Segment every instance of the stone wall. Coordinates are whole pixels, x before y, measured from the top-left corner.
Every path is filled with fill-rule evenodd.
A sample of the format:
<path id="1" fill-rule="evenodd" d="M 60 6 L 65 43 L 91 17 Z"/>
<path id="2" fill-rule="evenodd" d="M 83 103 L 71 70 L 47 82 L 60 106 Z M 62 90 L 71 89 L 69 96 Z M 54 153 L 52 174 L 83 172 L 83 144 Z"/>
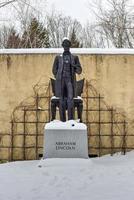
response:
<path id="1" fill-rule="evenodd" d="M 0 159 L 10 159 L 11 149 L 7 148 L 6 147 L 11 145 L 11 118 L 13 111 L 21 102 L 26 101 L 30 97 L 34 95 L 33 89 L 36 84 L 40 83 L 44 84 L 48 84 L 50 77 L 52 77 L 52 66 L 54 58 L 58 50 L 52 51 L 51 50 L 43 52 L 37 50 L 36 52 L 29 50 L 18 53 L 15 51 L 9 51 L 1 52 L 0 57 L 0 124 Z M 85 77 L 96 90 L 105 98 L 105 102 L 111 107 L 113 107 L 121 113 L 125 113 L 126 118 L 132 123 L 134 119 L 134 97 L 133 93 L 134 89 L 134 51 L 131 51 L 131 53 L 123 53 L 122 51 L 118 50 L 116 54 L 108 52 L 102 50 L 102 53 L 95 51 L 90 50 L 85 52 L 81 50 L 83 49 L 76 50 L 74 48 L 73 52 L 79 56 L 83 71 L 79 78 Z M 3 150 L 3 145 L 5 145 L 5 148 Z M 59 52 L 63 51 L 60 48 Z"/>

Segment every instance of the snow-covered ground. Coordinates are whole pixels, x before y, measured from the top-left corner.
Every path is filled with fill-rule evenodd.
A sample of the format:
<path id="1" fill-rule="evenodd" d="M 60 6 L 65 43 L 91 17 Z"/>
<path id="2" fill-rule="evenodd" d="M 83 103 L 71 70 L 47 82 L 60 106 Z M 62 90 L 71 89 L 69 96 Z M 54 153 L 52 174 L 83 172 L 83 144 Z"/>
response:
<path id="1" fill-rule="evenodd" d="M 105 156 L 100 158 L 88 159 L 49 159 L 42 161 L 29 161 L 15 162 L 3 164 L 0 165 L 0 200 L 134 200 L 134 152 L 131 152 L 126 155 Z M 38 167 L 41 165 L 43 167 Z"/>

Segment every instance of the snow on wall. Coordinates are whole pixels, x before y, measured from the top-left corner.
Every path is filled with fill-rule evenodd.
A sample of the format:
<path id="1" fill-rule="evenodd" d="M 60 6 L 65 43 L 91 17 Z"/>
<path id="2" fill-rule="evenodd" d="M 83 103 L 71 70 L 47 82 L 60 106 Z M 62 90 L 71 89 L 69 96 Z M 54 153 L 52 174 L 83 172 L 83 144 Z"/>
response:
<path id="1" fill-rule="evenodd" d="M 81 54 L 111 54 L 115 55 L 128 54 L 133 55 L 134 53 L 134 49 L 113 49 L 115 48 L 111 49 L 105 48 L 106 49 L 98 48 L 72 48 L 71 51 L 72 53 Z M 37 48 L 39 49 L 33 48 L 35 49 L 0 49 L 0 54 L 53 54 L 62 53 L 63 51 L 63 49 L 61 48 Z"/>

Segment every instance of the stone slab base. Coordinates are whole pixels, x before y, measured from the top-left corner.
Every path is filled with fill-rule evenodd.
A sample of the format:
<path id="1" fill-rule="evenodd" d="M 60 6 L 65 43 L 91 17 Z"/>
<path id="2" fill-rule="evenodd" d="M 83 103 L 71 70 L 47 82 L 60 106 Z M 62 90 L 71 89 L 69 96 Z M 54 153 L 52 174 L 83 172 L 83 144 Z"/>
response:
<path id="1" fill-rule="evenodd" d="M 44 149 L 43 158 L 88 158 L 88 151 L 87 132 L 87 128 L 85 124 L 76 122 L 77 121 L 71 120 L 66 122 L 57 121 L 53 121 L 49 123 L 46 124 L 44 134 Z"/>

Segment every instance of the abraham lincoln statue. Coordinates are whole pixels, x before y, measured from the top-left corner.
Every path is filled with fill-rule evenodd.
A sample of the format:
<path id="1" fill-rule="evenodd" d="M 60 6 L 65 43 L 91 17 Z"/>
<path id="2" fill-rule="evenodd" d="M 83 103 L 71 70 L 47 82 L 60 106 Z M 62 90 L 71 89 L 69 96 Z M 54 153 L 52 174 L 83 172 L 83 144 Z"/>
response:
<path id="1" fill-rule="evenodd" d="M 67 109 L 68 116 L 68 120 L 70 120 L 74 119 L 74 105 L 73 98 L 76 97 L 76 73 L 79 74 L 83 71 L 82 70 L 79 60 L 78 56 L 74 55 L 72 55 L 70 51 L 71 43 L 69 39 L 68 38 L 64 38 L 62 44 L 62 48 L 63 46 L 64 50 L 63 54 L 56 56 L 54 61 L 53 68 L 53 73 L 56 80 L 55 83 L 55 87 L 56 97 L 58 97 L 60 98 L 59 102 L 59 106 L 60 120 L 62 121 L 66 121 L 66 111 Z"/>

